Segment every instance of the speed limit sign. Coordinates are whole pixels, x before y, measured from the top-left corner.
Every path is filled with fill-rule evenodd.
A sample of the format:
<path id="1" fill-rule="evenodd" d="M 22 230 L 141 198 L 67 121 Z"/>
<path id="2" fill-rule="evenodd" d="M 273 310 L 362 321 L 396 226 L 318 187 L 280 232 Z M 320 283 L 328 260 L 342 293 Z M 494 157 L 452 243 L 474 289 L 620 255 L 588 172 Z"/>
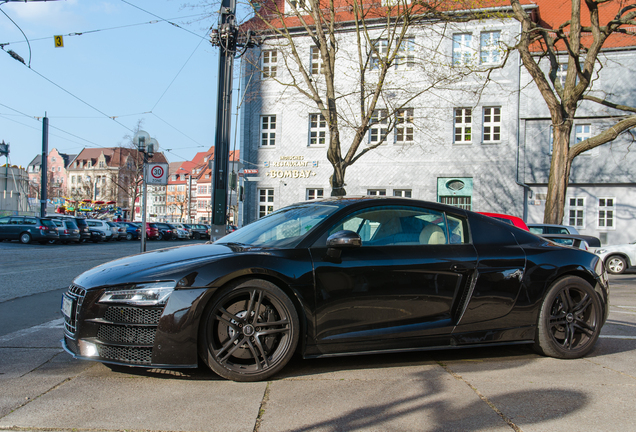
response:
<path id="1" fill-rule="evenodd" d="M 147 184 L 160 185 L 167 185 L 168 175 L 168 164 L 164 163 L 152 163 L 147 165 L 146 178 Z"/>

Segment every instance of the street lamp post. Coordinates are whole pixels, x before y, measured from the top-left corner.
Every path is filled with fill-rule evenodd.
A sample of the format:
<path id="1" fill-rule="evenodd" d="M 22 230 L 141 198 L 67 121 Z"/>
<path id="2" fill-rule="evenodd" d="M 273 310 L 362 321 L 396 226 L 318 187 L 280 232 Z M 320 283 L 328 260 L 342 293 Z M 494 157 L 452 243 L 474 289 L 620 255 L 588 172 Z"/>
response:
<path id="1" fill-rule="evenodd" d="M 139 130 L 135 135 L 132 142 L 137 146 L 137 150 L 143 155 L 142 182 L 143 187 L 142 192 L 142 206 L 141 210 L 142 214 L 141 245 L 141 252 L 146 252 L 146 232 L 147 186 L 147 165 L 149 158 L 152 158 L 157 143 L 155 139 L 150 138 L 150 136 L 146 131 Z"/>

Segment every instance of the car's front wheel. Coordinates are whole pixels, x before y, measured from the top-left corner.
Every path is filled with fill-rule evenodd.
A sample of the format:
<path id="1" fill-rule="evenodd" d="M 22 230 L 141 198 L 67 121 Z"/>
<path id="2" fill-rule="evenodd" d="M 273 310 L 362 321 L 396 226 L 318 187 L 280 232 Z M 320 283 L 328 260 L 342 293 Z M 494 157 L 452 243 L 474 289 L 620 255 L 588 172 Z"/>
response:
<path id="1" fill-rule="evenodd" d="M 574 276 L 569 276 L 558 280 L 550 288 L 541 307 L 534 347 L 538 352 L 551 357 L 567 359 L 582 357 L 590 351 L 598 339 L 602 324 L 602 306 L 599 297 L 590 284 L 581 278 Z"/>
<path id="2" fill-rule="evenodd" d="M 202 355 L 207 365 L 220 376 L 236 381 L 250 382 L 266 379 L 283 368 L 294 354 L 299 338 L 299 318 L 291 300 L 280 288 L 270 282 L 258 279 L 251 279 L 226 288 L 210 304 L 206 309 L 201 330 Z"/>
<path id="3" fill-rule="evenodd" d="M 609 257 L 606 261 L 606 267 L 609 273 L 614 274 L 620 274 L 624 273 L 627 267 L 627 262 L 622 256 L 614 255 Z"/>

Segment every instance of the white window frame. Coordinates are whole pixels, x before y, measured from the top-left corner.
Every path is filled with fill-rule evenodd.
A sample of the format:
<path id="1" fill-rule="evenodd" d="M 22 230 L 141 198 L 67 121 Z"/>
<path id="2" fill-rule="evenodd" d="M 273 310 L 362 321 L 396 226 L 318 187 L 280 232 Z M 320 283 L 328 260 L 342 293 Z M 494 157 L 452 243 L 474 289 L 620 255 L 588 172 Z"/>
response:
<path id="1" fill-rule="evenodd" d="M 374 145 L 386 140 L 388 133 L 389 118 L 388 117 L 388 109 L 375 109 L 370 119 L 369 134 L 368 138 L 369 145 Z"/>
<path id="2" fill-rule="evenodd" d="M 410 143 L 414 142 L 414 108 L 403 108 L 396 111 L 395 143 L 399 144 Z"/>
<path id="3" fill-rule="evenodd" d="M 453 139 L 455 144 L 471 144 L 473 135 L 472 126 L 473 111 L 472 108 L 454 108 L 454 128 Z"/>
<path id="4" fill-rule="evenodd" d="M 277 73 L 277 52 L 276 48 L 271 50 L 263 50 L 261 57 L 261 75 L 262 79 L 272 78 L 276 77 Z"/>
<path id="5" fill-rule="evenodd" d="M 319 47 L 313 45 L 310 49 L 310 70 L 312 75 L 317 75 L 324 74 L 322 59 L 320 53 Z"/>
<path id="6" fill-rule="evenodd" d="M 395 66 L 396 69 L 401 69 L 406 70 L 411 69 L 415 67 L 415 37 L 405 37 L 402 41 L 398 50 L 396 57 Z"/>
<path id="7" fill-rule="evenodd" d="M 322 114 L 309 114 L 309 146 L 313 147 L 318 146 L 322 146 L 326 145 L 327 141 L 327 135 L 328 129 L 326 120 Z"/>
<path id="8" fill-rule="evenodd" d="M 275 146 L 276 140 L 276 115 L 260 115 L 260 135 L 259 146 L 262 148 L 271 148 Z"/>
<path id="9" fill-rule="evenodd" d="M 482 139 L 482 143 L 497 143 L 501 142 L 502 126 L 502 111 L 500 106 L 483 107 Z"/>
<path id="10" fill-rule="evenodd" d="M 410 189 L 394 189 L 393 192 L 393 196 L 396 197 L 411 198 L 412 196 L 412 190 Z"/>
<path id="11" fill-rule="evenodd" d="M 499 64 L 501 60 L 501 49 L 500 42 L 501 32 L 497 30 L 498 31 L 485 31 L 480 34 L 480 63 L 486 65 Z"/>
<path id="12" fill-rule="evenodd" d="M 574 124 L 574 140 L 576 144 L 592 137 L 592 125 L 589 123 L 582 124 Z M 598 155 L 598 147 L 591 149 L 581 153 L 581 155 L 588 156 L 594 156 Z"/>
<path id="13" fill-rule="evenodd" d="M 386 196 L 386 189 L 368 189 L 367 191 L 367 195 L 370 196 Z"/>
<path id="14" fill-rule="evenodd" d="M 598 206 L 597 213 L 597 228 L 601 230 L 616 230 L 616 197 L 599 197 L 597 201 Z"/>
<path id="15" fill-rule="evenodd" d="M 379 70 L 381 62 L 380 63 L 380 58 L 386 58 L 388 51 L 388 39 L 379 39 L 375 41 L 374 40 L 373 44 L 375 48 L 371 50 L 371 54 L 370 69 L 373 70 Z"/>
<path id="16" fill-rule="evenodd" d="M 579 228 L 584 229 L 586 225 L 586 197 L 567 197 L 567 210 L 565 218 L 566 218 L 566 225 L 573 226 L 578 229 Z M 580 223 L 577 222 L 580 220 Z"/>
<path id="17" fill-rule="evenodd" d="M 453 33 L 452 64 L 454 66 L 464 66 L 472 64 L 475 52 L 473 45 L 471 33 Z"/>
<path id="18" fill-rule="evenodd" d="M 275 197 L 273 188 L 259 188 L 258 191 L 258 218 L 262 217 L 274 212 L 274 199 Z"/>
<path id="19" fill-rule="evenodd" d="M 306 200 L 309 200 L 320 199 L 324 197 L 324 189 L 322 188 L 307 188 L 306 191 Z"/>

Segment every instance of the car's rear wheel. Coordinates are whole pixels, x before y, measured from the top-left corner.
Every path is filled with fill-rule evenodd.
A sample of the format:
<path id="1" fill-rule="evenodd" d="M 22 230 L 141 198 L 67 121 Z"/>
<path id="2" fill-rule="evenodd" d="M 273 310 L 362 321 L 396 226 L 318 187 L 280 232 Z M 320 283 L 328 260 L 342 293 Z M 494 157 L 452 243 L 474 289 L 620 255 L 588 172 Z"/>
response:
<path id="1" fill-rule="evenodd" d="M 31 235 L 28 233 L 22 233 L 20 236 L 20 242 L 24 244 L 27 244 L 31 242 Z"/>
<path id="2" fill-rule="evenodd" d="M 133 236 L 132 233 L 127 233 L 126 235 L 126 239 L 130 241 L 133 240 Z"/>
<path id="3" fill-rule="evenodd" d="M 160 234 L 159 232 L 156 238 L 157 240 L 161 240 L 163 239 L 163 235 L 160 231 Z"/>
<path id="4" fill-rule="evenodd" d="M 201 237 L 200 233 L 194 233 L 194 239 L 199 240 Z"/>
<path id="5" fill-rule="evenodd" d="M 609 273 L 614 274 L 620 274 L 624 273 L 627 267 L 627 262 L 622 256 L 614 255 L 607 258 L 606 263 L 606 267 Z"/>
<path id="6" fill-rule="evenodd" d="M 569 276 L 558 280 L 550 287 L 541 307 L 534 348 L 539 352 L 550 357 L 567 359 L 582 357 L 590 351 L 598 339 L 602 324 L 602 306 L 599 297 L 590 284 L 581 278 L 574 276 Z"/>
<path id="7" fill-rule="evenodd" d="M 206 309 L 201 331 L 202 355 L 205 362 L 212 370 L 221 376 L 231 380 L 247 382 L 263 380 L 276 373 L 285 366 L 293 355 L 297 345 L 299 336 L 299 322 L 298 315 L 291 300 L 280 288 L 270 282 L 258 279 L 251 279 L 225 289 L 210 304 Z"/>

